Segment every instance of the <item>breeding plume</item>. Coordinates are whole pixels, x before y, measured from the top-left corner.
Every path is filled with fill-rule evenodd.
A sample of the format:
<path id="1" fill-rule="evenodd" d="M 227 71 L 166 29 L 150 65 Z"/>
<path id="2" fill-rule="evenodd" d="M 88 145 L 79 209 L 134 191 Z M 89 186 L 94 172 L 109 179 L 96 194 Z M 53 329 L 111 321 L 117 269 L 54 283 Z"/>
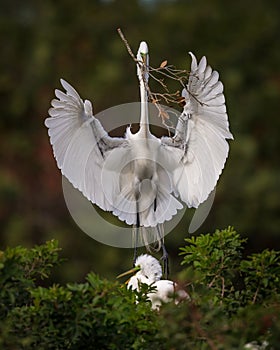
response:
<path id="1" fill-rule="evenodd" d="M 162 269 L 160 264 L 158 260 L 150 255 L 146 254 L 142 254 L 136 259 L 134 268 L 118 276 L 118 278 L 122 277 L 131 273 L 135 273 L 129 280 L 127 284 L 127 289 L 137 290 L 139 291 L 141 283 L 144 283 L 153 287 L 154 287 L 154 291 L 147 295 L 152 304 L 152 309 L 158 309 L 164 303 L 170 302 L 174 300 L 176 304 L 181 300 L 185 299 L 189 299 L 189 295 L 183 290 L 178 288 L 177 284 L 170 280 L 162 280 Z"/>
<path id="2" fill-rule="evenodd" d="M 173 136 L 157 138 L 150 132 L 148 109 L 149 91 L 148 87 L 149 73 L 149 62 L 148 47 L 145 42 L 141 42 L 137 55 L 137 74 L 140 86 L 141 109 L 139 131 L 133 134 L 129 125 L 123 138 L 110 137 L 94 114 L 90 100 L 83 100 L 71 85 L 61 78 L 61 83 L 66 92 L 55 90 L 56 99 L 52 100 L 49 115 L 45 122 L 58 166 L 65 177 L 89 200 L 105 211 L 110 211 L 121 220 L 134 227 L 137 232 L 136 238 L 148 243 L 153 242 L 163 243 L 163 223 L 173 217 L 182 206 L 182 201 L 189 207 L 197 208 L 199 204 L 205 201 L 215 186 L 225 164 L 229 148 L 226 139 L 231 139 L 222 84 L 219 80 L 219 74 L 211 69 L 204 56 L 198 64 L 196 58 L 191 52 L 192 61 L 188 81 L 182 93 L 185 103 Z"/>

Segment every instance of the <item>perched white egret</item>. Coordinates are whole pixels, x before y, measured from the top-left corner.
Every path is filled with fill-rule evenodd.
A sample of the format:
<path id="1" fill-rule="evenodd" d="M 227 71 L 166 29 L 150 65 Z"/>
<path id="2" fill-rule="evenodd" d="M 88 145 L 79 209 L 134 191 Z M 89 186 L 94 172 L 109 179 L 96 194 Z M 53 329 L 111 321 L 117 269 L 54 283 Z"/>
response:
<path id="1" fill-rule="evenodd" d="M 152 304 L 152 309 L 158 309 L 164 303 L 174 301 L 177 305 L 180 300 L 182 300 L 190 297 L 184 290 L 178 288 L 177 284 L 170 280 L 162 280 L 162 269 L 160 264 L 158 260 L 152 256 L 147 254 L 143 254 L 138 257 L 135 262 L 135 267 L 128 271 L 119 275 L 118 278 L 125 276 L 132 273 L 135 273 L 129 280 L 127 284 L 127 289 L 131 288 L 133 290 L 139 290 L 141 282 L 156 288 L 153 292 L 147 295 Z"/>
<path id="2" fill-rule="evenodd" d="M 230 132 L 223 91 L 223 85 L 219 80 L 219 74 L 208 65 L 204 56 L 198 64 L 194 55 L 190 53 L 192 60 L 188 82 L 182 92 L 185 102 L 183 110 L 176 127 L 174 136 L 158 138 L 151 134 L 149 127 L 148 104 L 149 57 L 147 44 L 141 41 L 137 56 L 137 73 L 140 85 L 141 111 L 139 132 L 133 134 L 128 126 L 124 138 L 110 137 L 93 114 L 91 102 L 87 100 L 83 101 L 73 87 L 61 78 L 61 83 L 66 92 L 55 90 L 56 99 L 52 100 L 49 116 L 44 123 L 47 127 L 57 164 L 63 175 L 93 203 L 97 204 L 101 209 L 111 212 L 121 220 L 136 228 L 137 234 L 145 241 L 163 243 L 163 223 L 172 218 L 183 205 L 175 198 L 178 197 L 190 207 L 196 208 L 205 201 L 216 185 L 225 163 L 229 148 L 226 139 L 233 138 Z M 147 234 L 154 236 L 147 241 Z"/>

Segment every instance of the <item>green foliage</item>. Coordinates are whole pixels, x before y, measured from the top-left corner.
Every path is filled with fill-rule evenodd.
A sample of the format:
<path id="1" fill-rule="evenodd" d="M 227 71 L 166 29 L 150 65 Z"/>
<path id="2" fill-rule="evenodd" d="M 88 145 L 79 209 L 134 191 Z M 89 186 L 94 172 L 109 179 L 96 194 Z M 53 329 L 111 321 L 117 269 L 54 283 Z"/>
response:
<path id="1" fill-rule="evenodd" d="M 181 249 L 183 270 L 180 275 L 181 283 L 188 291 L 190 298 L 176 305 L 172 302 L 162 306 L 160 312 L 153 311 L 147 296 L 153 289 L 149 286 L 142 284 L 139 292 L 133 292 L 117 282 L 111 282 L 101 278 L 93 272 L 88 274 L 84 283 L 69 283 L 63 286 L 56 284 L 46 288 L 39 284 L 40 280 L 50 276 L 51 268 L 61 263 L 58 254 L 57 241 L 52 241 L 29 250 L 21 247 L 9 248 L 0 254 L 1 282 L 0 301 L 1 308 L 0 321 L 0 348 L 9 350 L 16 349 L 131 349 L 174 349 L 178 350 L 223 349 L 243 349 L 246 343 L 254 341 L 258 344 L 268 341 L 269 345 L 268 349 L 276 348 L 279 343 L 280 325 L 280 288 L 279 284 L 280 256 L 278 251 L 268 250 L 242 258 L 244 240 L 230 227 L 225 230 L 186 239 L 187 245 Z"/>
<path id="2" fill-rule="evenodd" d="M 228 312 L 236 310 L 236 306 L 242 306 L 252 303 L 261 302 L 276 295 L 280 294 L 280 252 L 266 249 L 260 253 L 256 253 L 249 256 L 245 259 L 242 259 L 243 244 L 247 240 L 242 238 L 233 228 L 229 227 L 228 229 L 221 231 L 217 230 L 213 235 L 208 234 L 185 239 L 188 245 L 181 249 L 181 254 L 184 256 L 182 264 L 189 266 L 183 273 L 194 274 L 195 278 L 192 282 L 192 286 L 194 290 L 199 290 L 199 287 L 206 287 L 216 295 L 212 302 L 227 304 L 227 308 Z"/>
<path id="3" fill-rule="evenodd" d="M 239 234 L 235 232 L 233 228 L 229 227 L 228 229 L 221 231 L 217 230 L 213 235 L 208 234 L 185 239 L 188 245 L 181 249 L 181 255 L 185 255 L 182 264 L 189 266 L 185 271 L 192 274 L 195 273 L 195 279 L 193 285 L 202 287 L 203 292 L 205 286 L 215 292 L 213 302 L 217 303 L 229 301 L 231 303 L 236 302 L 235 296 L 239 295 L 240 275 L 239 268 L 241 259 L 241 255 L 243 247 L 242 245 L 246 240 L 241 238 Z"/>
<path id="4" fill-rule="evenodd" d="M 204 339 L 203 344 L 207 343 L 209 348 L 217 349 L 234 348 L 254 339 L 258 340 L 269 339 L 270 345 L 273 339 L 277 339 L 276 345 L 279 341 L 279 334 L 280 321 L 279 317 L 280 305 L 280 285 L 279 281 L 280 271 L 280 251 L 268 250 L 242 258 L 243 245 L 246 241 L 230 226 L 229 228 L 222 231 L 218 230 L 213 234 L 202 235 L 185 239 L 187 245 L 181 249 L 181 255 L 184 255 L 182 263 L 186 267 L 180 275 L 187 280 L 192 300 L 188 307 L 191 312 L 185 320 L 186 325 L 201 335 Z"/>
<path id="5" fill-rule="evenodd" d="M 52 268 L 60 263 L 61 259 L 58 258 L 58 241 L 52 240 L 43 245 L 34 248 L 29 250 L 23 247 L 7 248 L 5 252 L 0 252 L 0 317 L 5 316 L 9 310 L 17 306 L 23 306 L 27 301 L 31 301 L 29 289 L 35 287 L 35 281 L 49 277 Z"/>
<path id="6" fill-rule="evenodd" d="M 149 289 L 146 285 L 138 294 L 139 303 L 135 305 L 136 295 L 119 284 L 103 280 L 93 273 L 88 273 L 85 284 L 70 283 L 65 286 L 54 285 L 48 288 L 34 284 L 38 279 L 48 277 L 51 268 L 59 263 L 57 241 L 52 241 L 30 250 L 19 247 L 13 249 L 9 248 L 1 254 L 1 293 L 0 293 L 2 329 L 0 348 L 11 349 L 116 349 L 147 349 L 151 346 L 156 346 L 157 342 L 154 338 L 157 328 L 156 314 L 151 311 L 150 304 L 146 302 Z"/>
<path id="7" fill-rule="evenodd" d="M 264 301 L 266 298 L 271 297 L 280 293 L 280 251 L 268 250 L 267 249 L 262 252 L 258 254 L 253 254 L 246 260 L 241 261 L 240 270 L 243 275 L 244 282 L 245 286 L 245 291 L 246 297 L 254 304 L 257 300 L 260 302 Z"/>

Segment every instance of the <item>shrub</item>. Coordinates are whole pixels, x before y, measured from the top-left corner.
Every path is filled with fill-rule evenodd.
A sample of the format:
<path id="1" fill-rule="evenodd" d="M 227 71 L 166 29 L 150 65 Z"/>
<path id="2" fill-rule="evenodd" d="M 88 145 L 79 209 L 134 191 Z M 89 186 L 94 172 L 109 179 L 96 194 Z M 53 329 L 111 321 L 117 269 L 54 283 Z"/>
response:
<path id="1" fill-rule="evenodd" d="M 101 278 L 92 272 L 88 274 L 84 283 L 70 283 L 63 286 L 55 284 L 49 287 L 40 286 L 40 281 L 49 277 L 52 268 L 61 263 L 57 241 L 52 241 L 29 250 L 21 247 L 9 248 L 0 254 L 0 347 L 4 349 L 156 349 L 243 349 L 246 343 L 254 341 L 259 345 L 266 341 L 270 344 L 261 348 L 277 349 L 279 343 L 280 327 L 279 315 L 280 307 L 280 256 L 278 251 L 268 250 L 242 258 L 243 247 L 245 240 L 230 227 L 225 230 L 186 239 L 186 246 L 181 249 L 183 269 L 179 276 L 181 281 L 191 296 L 191 300 L 184 301 L 178 305 L 171 303 L 163 305 L 160 312 L 152 311 L 147 296 L 151 290 L 149 286 L 143 285 L 137 294 L 116 282 L 111 282 Z"/>

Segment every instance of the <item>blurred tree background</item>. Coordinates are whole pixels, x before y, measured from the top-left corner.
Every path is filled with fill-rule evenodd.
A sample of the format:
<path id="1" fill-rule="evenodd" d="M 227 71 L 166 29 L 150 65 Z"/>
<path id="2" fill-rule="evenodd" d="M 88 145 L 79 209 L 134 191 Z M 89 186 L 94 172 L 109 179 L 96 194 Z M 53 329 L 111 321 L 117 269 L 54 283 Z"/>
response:
<path id="1" fill-rule="evenodd" d="M 152 66 L 157 66 L 166 59 L 177 67 L 189 69 L 190 61 L 187 52 L 192 51 L 199 57 L 206 55 L 211 66 L 218 70 L 225 87 L 225 93 L 231 129 L 235 139 L 231 144 L 229 159 L 218 185 L 214 205 L 207 219 L 197 233 L 208 232 L 231 225 L 248 238 L 247 252 L 259 251 L 265 248 L 280 249 L 280 183 L 279 155 L 280 105 L 280 54 L 279 43 L 280 21 L 280 3 L 276 1 L 254 0 L 227 2 L 220 0 L 176 0 L 157 1 L 131 0 L 82 0 L 8 1 L 0 0 L 0 33 L 1 43 L 0 66 L 0 155 L 1 159 L 0 178 L 0 248 L 17 245 L 32 246 L 53 238 L 58 239 L 67 261 L 53 278 L 61 282 L 82 280 L 90 270 L 111 279 L 131 264 L 133 251 L 106 246 L 90 238 L 78 228 L 67 211 L 62 192 L 60 171 L 57 169 L 44 122 L 55 88 L 59 87 L 59 78 L 63 77 L 76 87 L 83 98 L 92 100 L 96 113 L 115 105 L 139 100 L 135 67 L 116 31 L 118 27 L 122 28 L 135 53 L 141 40 L 146 40 L 150 46 Z M 188 226 L 193 210 L 188 210 L 186 216 L 175 230 L 167 236 L 166 240 L 172 263 L 172 275 L 179 269 L 178 248 L 183 245 L 183 238 L 188 236 Z"/>

